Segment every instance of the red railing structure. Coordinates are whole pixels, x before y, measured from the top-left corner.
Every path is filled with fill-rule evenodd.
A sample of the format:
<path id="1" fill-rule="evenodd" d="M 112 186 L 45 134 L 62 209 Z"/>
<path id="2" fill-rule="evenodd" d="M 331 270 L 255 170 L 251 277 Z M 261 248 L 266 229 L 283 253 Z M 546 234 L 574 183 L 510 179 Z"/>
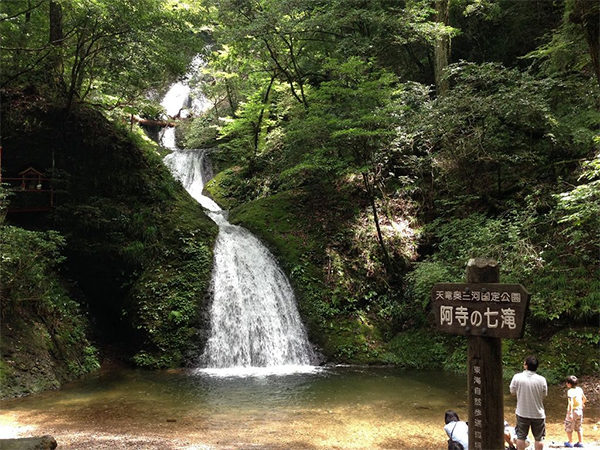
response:
<path id="1" fill-rule="evenodd" d="M 29 212 L 43 212 L 51 210 L 54 206 L 54 191 L 51 179 L 44 176 L 42 172 L 30 167 L 19 173 L 19 177 L 2 177 L 2 145 L 0 145 L 0 184 L 7 184 L 7 188 L 12 194 L 8 200 L 9 202 L 6 213 Z M 0 199 L 0 203 L 4 200 Z"/>
<path id="2" fill-rule="evenodd" d="M 7 188 L 12 194 L 8 200 L 10 202 L 7 209 L 7 213 L 42 212 L 51 210 L 54 206 L 54 191 L 50 178 L 44 177 L 43 174 L 32 168 L 28 168 L 27 170 L 20 173 L 20 177 L 3 177 L 1 181 L 5 184 Z"/>

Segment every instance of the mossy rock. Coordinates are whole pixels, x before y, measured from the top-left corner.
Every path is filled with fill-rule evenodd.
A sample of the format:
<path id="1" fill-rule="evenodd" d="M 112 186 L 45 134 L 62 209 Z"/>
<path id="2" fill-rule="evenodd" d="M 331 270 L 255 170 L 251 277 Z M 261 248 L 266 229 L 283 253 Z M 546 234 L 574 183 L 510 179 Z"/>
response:
<path id="1" fill-rule="evenodd" d="M 379 364 L 385 361 L 383 357 L 385 353 L 385 349 L 381 335 L 380 330 L 365 317 L 351 317 L 347 318 L 338 318 L 326 322 L 322 329 L 324 336 L 322 340 L 322 349 L 324 354 L 328 356 L 333 360 L 338 362 L 358 364 Z"/>
<path id="2" fill-rule="evenodd" d="M 229 210 L 239 205 L 239 200 L 236 199 L 235 194 L 236 187 L 240 182 L 240 178 L 239 173 L 241 169 L 238 167 L 232 167 L 218 173 L 205 185 L 204 190 L 222 209 Z"/>

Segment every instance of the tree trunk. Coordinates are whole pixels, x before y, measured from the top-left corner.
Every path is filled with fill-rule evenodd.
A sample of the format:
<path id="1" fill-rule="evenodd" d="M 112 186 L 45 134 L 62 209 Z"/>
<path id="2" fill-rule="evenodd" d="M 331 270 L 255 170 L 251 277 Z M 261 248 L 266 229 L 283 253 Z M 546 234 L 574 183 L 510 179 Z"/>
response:
<path id="1" fill-rule="evenodd" d="M 256 158 L 258 151 L 260 132 L 262 125 L 264 114 L 269 97 L 271 89 L 275 79 L 275 73 L 271 77 L 270 81 L 263 98 L 262 105 L 256 125 L 254 127 L 254 141 L 253 139 L 254 147 L 254 158 Z"/>
<path id="2" fill-rule="evenodd" d="M 132 114 L 130 119 L 132 123 L 136 122 L 142 125 L 157 127 L 173 127 L 177 126 L 177 121 L 161 120 L 145 119 L 138 116 Z"/>
<path id="3" fill-rule="evenodd" d="M 390 257 L 386 247 L 380 227 L 377 209 L 376 206 L 373 186 L 371 184 L 367 173 L 363 172 L 362 174 L 364 186 L 368 196 L 372 209 L 375 224 L 378 238 L 378 241 L 383 253 L 384 259 L 384 265 L 389 276 L 393 274 L 393 270 Z"/>
<path id="4" fill-rule="evenodd" d="M 50 43 L 55 48 L 52 67 L 55 81 L 62 82 L 63 70 L 63 60 L 62 51 L 64 35 L 63 36 L 62 8 L 61 4 L 51 0 L 50 3 Z"/>
<path id="5" fill-rule="evenodd" d="M 50 31 L 49 40 L 53 45 L 62 45 L 63 36 L 62 19 L 62 8 L 61 4 L 55 1 L 50 1 L 49 6 Z"/>
<path id="6" fill-rule="evenodd" d="M 590 53 L 592 65 L 598 83 L 600 86 L 600 5 L 597 0 L 575 0 L 574 9 L 569 18 L 571 22 L 582 25 Z"/>
<path id="7" fill-rule="evenodd" d="M 439 96 L 443 96 L 449 89 L 449 84 L 447 80 L 443 79 L 443 71 L 449 65 L 450 47 L 450 39 L 448 35 L 444 34 L 437 38 L 434 49 L 434 69 L 436 89 Z M 449 26 L 449 0 L 435 0 L 436 14 L 436 20 L 445 26 Z"/>
<path id="8" fill-rule="evenodd" d="M 54 52 L 52 58 L 52 65 L 51 69 L 52 73 L 52 77 L 51 81 L 55 86 L 64 90 L 63 65 L 63 41 L 64 37 L 63 30 L 63 18 L 62 7 L 60 3 L 51 0 L 49 4 L 49 43 L 54 47 Z"/>
<path id="9" fill-rule="evenodd" d="M 225 84 L 226 90 L 227 100 L 230 106 L 232 118 L 236 119 L 237 118 L 236 113 L 237 108 L 237 104 L 235 104 L 230 85 L 228 79 L 225 79 Z"/>
<path id="10" fill-rule="evenodd" d="M 32 5 L 31 4 L 31 0 L 28 0 L 27 7 L 28 8 L 25 14 L 25 22 L 28 23 L 30 22 L 31 16 Z"/>

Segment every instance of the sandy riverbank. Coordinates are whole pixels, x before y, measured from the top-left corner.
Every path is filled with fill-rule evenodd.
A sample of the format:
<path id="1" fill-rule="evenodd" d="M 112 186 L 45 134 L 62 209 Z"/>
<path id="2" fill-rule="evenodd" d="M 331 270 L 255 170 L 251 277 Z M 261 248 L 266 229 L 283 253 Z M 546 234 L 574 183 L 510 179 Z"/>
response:
<path id="1" fill-rule="evenodd" d="M 441 426 L 422 425 L 414 423 L 381 421 L 371 412 L 365 411 L 362 420 L 344 420 L 343 411 L 328 411 L 312 412 L 309 417 L 300 412 L 297 417 L 278 420 L 274 417 L 245 417 L 235 421 L 214 417 L 201 421 L 196 418 L 187 418 L 152 420 L 145 426 L 129 423 L 125 414 L 121 417 L 114 415 L 114 411 L 107 410 L 105 417 L 86 417 L 83 411 L 77 422 L 68 421 L 53 413 L 27 413 L 13 412 L 1 415 L 0 428 L 4 437 L 26 436 L 46 434 L 52 434 L 59 444 L 59 449 L 189 449 L 318 449 L 444 449 L 447 442 Z M 586 418 L 584 429 L 586 440 L 586 448 L 600 449 L 600 421 Z M 564 440 L 563 422 L 550 421 L 547 427 L 548 431 L 547 440 L 549 447 L 558 447 Z"/>

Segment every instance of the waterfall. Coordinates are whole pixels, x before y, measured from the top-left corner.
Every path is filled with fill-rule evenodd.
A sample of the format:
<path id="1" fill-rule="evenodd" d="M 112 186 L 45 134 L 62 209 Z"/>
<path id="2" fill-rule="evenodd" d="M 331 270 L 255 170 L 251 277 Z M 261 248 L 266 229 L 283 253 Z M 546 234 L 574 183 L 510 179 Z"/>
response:
<path id="1" fill-rule="evenodd" d="M 171 85 L 161 101 L 161 106 L 165 109 L 165 114 L 162 118 L 166 120 L 176 118 L 184 119 L 207 110 L 210 106 L 210 102 L 202 93 L 194 91 L 190 86 L 189 82 L 204 64 L 203 60 L 200 56 L 196 56 L 193 60 L 190 66 L 190 70 L 182 80 L 176 82 Z M 164 147 L 171 150 L 177 150 L 175 139 L 175 127 L 164 127 L 159 134 L 159 142 Z"/>
<path id="2" fill-rule="evenodd" d="M 203 207 L 219 228 L 214 251 L 214 262 L 210 289 L 212 300 L 210 311 L 210 334 L 203 353 L 200 358 L 202 371 L 218 375 L 244 375 L 312 371 L 315 358 L 297 309 L 294 293 L 287 278 L 268 249 L 246 229 L 229 223 L 225 212 L 211 199 L 202 193 L 209 170 L 205 150 L 179 150 L 173 143 L 172 152 L 164 158 L 165 163 L 185 188 Z"/>
<path id="3" fill-rule="evenodd" d="M 271 254 L 258 239 L 243 228 L 222 222 L 217 239 L 212 284 L 213 301 L 211 311 L 211 334 L 203 357 L 208 367 L 262 367 L 292 365 L 309 365 L 311 361 L 310 347 L 296 307 L 293 291 L 286 277 Z"/>

